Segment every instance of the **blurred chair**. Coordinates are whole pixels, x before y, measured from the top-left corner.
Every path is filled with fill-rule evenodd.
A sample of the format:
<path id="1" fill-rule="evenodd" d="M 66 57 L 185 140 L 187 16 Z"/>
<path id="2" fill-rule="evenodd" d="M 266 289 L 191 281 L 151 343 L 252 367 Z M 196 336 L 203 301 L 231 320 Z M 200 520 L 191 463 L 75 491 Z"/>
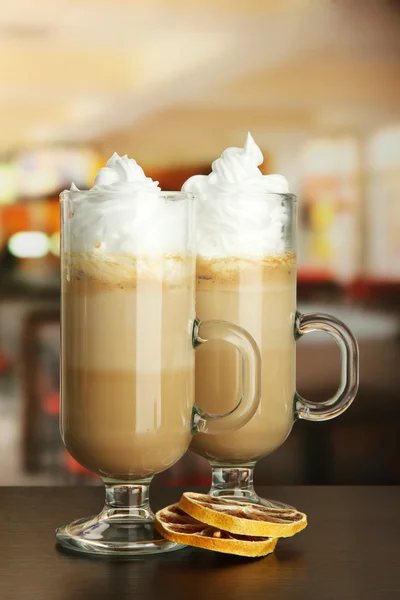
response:
<path id="1" fill-rule="evenodd" d="M 347 291 L 349 298 L 368 307 L 377 309 L 381 311 L 388 311 L 400 313 L 400 281 L 398 280 L 358 277 L 348 287 Z"/>
<path id="2" fill-rule="evenodd" d="M 58 366 L 59 356 L 54 357 L 49 356 L 51 350 L 47 348 L 41 339 L 42 328 L 50 325 L 59 331 L 59 310 L 53 309 L 39 309 L 31 312 L 25 319 L 21 334 L 21 342 L 22 396 L 23 400 L 22 413 L 22 460 L 24 469 L 30 473 L 38 472 L 43 469 L 57 470 L 57 464 L 62 454 L 62 445 L 58 431 L 58 409 L 55 405 L 58 397 Z M 54 370 L 55 363 L 58 365 Z"/>
<path id="3" fill-rule="evenodd" d="M 22 461 L 25 471 L 29 473 L 46 472 L 64 483 L 77 483 L 81 481 L 88 482 L 98 477 L 79 465 L 68 454 L 62 442 L 59 430 L 59 389 L 60 385 L 59 370 L 60 355 L 59 344 L 60 314 L 58 309 L 38 309 L 30 312 L 24 322 L 21 334 L 22 374 Z"/>
<path id="4" fill-rule="evenodd" d="M 312 300 L 313 303 L 318 302 L 329 302 L 342 300 L 344 292 L 342 286 L 330 274 L 324 270 L 318 271 L 309 271 L 300 268 L 298 273 L 297 284 L 297 297 L 299 302 L 306 302 Z"/>

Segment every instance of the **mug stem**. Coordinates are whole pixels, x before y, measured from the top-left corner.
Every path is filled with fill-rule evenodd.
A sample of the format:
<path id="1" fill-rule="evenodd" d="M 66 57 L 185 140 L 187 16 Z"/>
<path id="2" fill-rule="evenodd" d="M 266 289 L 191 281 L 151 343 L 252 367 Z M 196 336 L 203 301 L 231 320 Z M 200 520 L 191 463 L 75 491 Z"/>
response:
<path id="1" fill-rule="evenodd" d="M 212 496 L 229 500 L 247 502 L 268 507 L 278 509 L 287 508 L 290 506 L 283 503 L 268 499 L 260 498 L 255 491 L 253 482 L 255 462 L 244 465 L 237 465 L 227 466 L 216 463 L 211 463 L 212 473 L 212 485 L 209 494 Z"/>
<path id="2" fill-rule="evenodd" d="M 137 520 L 141 523 L 152 523 L 154 520 L 154 514 L 150 508 L 149 499 L 149 488 L 151 479 L 138 483 L 120 483 L 104 479 L 105 489 L 105 503 L 103 512 L 108 518 L 129 517 L 133 521 Z"/>
<path id="3" fill-rule="evenodd" d="M 232 499 L 243 500 L 256 501 L 258 497 L 254 490 L 253 479 L 254 469 L 255 463 L 251 463 L 247 465 L 243 465 L 227 466 L 216 463 L 211 463 L 212 473 L 212 485 L 209 494 L 216 497 L 227 497 Z"/>

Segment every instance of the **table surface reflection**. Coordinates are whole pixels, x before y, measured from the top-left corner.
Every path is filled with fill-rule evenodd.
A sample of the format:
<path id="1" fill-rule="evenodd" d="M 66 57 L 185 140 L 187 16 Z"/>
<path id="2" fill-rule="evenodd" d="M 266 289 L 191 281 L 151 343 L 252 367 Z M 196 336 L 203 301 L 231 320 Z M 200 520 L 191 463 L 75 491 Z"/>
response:
<path id="1" fill-rule="evenodd" d="M 132 560 L 111 560 L 66 554 L 56 547 L 54 533 L 56 526 L 69 520 L 93 514 L 102 507 L 102 489 L 97 487 L 77 488 L 49 487 L 27 488 L 0 488 L 0 503 L 2 514 L 2 525 L 0 529 L 0 600 L 53 600 L 86 599 L 91 600 L 136 598 L 147 599 L 206 599 L 255 600 L 260 599 L 289 600 L 306 599 L 381 600 L 400 598 L 400 487 L 258 487 L 260 495 L 285 501 L 306 512 L 309 518 L 309 528 L 292 538 L 280 541 L 274 554 L 262 559 L 248 559 L 189 548 L 168 554 Z M 152 505 L 155 509 L 178 500 L 183 489 L 154 486 L 152 490 Z"/>

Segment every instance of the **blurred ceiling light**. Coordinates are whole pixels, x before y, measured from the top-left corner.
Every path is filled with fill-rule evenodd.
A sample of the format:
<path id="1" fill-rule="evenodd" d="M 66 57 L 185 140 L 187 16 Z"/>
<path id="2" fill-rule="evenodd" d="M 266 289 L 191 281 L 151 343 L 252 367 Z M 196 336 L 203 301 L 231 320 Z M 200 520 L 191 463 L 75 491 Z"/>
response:
<path id="1" fill-rule="evenodd" d="M 49 248 L 51 253 L 55 256 L 60 256 L 60 232 L 56 232 L 51 235 L 50 240 Z"/>
<path id="2" fill-rule="evenodd" d="M 109 101 L 96 98 L 83 98 L 72 103 L 68 107 L 68 117 L 74 120 L 85 120 L 99 116 L 106 112 L 109 107 Z"/>
<path id="3" fill-rule="evenodd" d="M 11 236 L 8 242 L 8 249 L 12 255 L 18 258 L 39 258 L 45 256 L 49 250 L 49 238 L 45 233 L 37 231 L 32 231 L 30 232 L 18 232 Z"/>
<path id="4" fill-rule="evenodd" d="M 41 124 L 30 126 L 32 127 L 27 128 L 26 137 L 29 140 L 33 142 L 52 142 L 56 139 L 60 138 L 63 130 L 63 126 L 58 123 L 55 123 L 51 125 L 45 125 Z"/>

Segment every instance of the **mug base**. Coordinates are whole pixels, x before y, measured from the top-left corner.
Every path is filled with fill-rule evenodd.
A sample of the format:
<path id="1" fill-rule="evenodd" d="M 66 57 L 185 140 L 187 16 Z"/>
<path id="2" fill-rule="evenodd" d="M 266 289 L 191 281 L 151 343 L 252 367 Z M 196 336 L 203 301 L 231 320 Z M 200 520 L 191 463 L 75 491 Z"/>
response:
<path id="1" fill-rule="evenodd" d="M 101 514 L 94 517 L 74 521 L 56 530 L 56 540 L 64 548 L 77 552 L 100 556 L 119 557 L 134 557 L 143 555 L 163 553 L 181 549 L 186 546 L 165 540 L 155 529 L 153 521 L 133 519 L 129 516 L 107 517 Z"/>

